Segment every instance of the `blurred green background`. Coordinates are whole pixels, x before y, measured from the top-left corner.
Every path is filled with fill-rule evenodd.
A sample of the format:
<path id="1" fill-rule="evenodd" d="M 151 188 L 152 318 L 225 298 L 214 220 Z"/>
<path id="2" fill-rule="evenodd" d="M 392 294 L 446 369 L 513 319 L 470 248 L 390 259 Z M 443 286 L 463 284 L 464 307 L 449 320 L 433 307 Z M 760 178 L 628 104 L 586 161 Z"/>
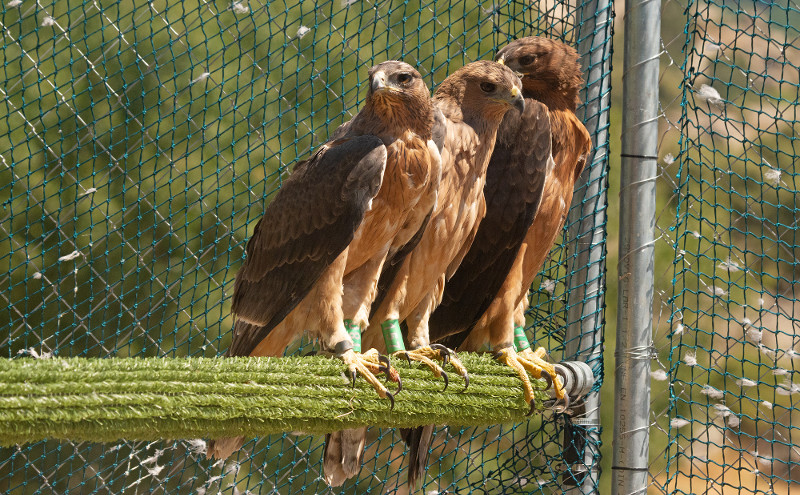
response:
<path id="1" fill-rule="evenodd" d="M 0 260 L 0 291 L 6 302 L 0 314 L 0 348 L 6 356 L 213 356 L 225 352 L 230 336 L 229 300 L 246 241 L 265 207 L 298 158 L 305 157 L 359 109 L 369 66 L 387 59 L 402 59 L 418 67 L 432 89 L 455 69 L 472 60 L 489 58 L 509 39 L 543 33 L 576 44 L 581 29 L 599 49 L 601 61 L 610 57 L 610 26 L 598 26 L 585 7 L 560 4 L 441 2 L 212 2 L 208 3 L 68 1 L 48 3 L 13 0 L 2 5 L 4 130 L 0 131 L 0 201 L 2 205 Z M 1 450 L 0 490 L 6 493 L 97 493 L 128 491 L 271 493 L 331 492 L 320 477 L 322 438 L 297 434 L 276 435 L 247 443 L 236 462 L 213 464 L 197 453 L 199 444 L 188 442 L 125 443 L 113 445 L 47 442 Z M 440 428 L 424 490 L 506 489 L 558 492 L 563 468 L 563 418 L 548 414 L 524 424 L 471 428 Z M 403 447 L 396 431 L 372 429 L 361 475 L 336 493 L 404 493 Z M 553 290 L 537 290 L 530 332 L 559 359 L 564 353 L 568 274 L 563 266 L 569 250 L 560 246 L 543 278 L 556 281 Z M 608 93 L 608 77 L 596 82 Z M 604 159 L 592 164 L 603 175 Z M 605 201 L 593 198 L 602 212 Z"/>
<path id="2" fill-rule="evenodd" d="M 432 88 L 465 62 L 488 57 L 510 39 L 538 33 L 576 44 L 582 32 L 592 32 L 605 57 L 610 56 L 610 28 L 583 14 L 591 4 L 506 2 L 205 2 L 10 1 L 1 6 L 3 30 L 0 145 L 0 293 L 5 303 L 0 313 L 0 347 L 6 357 L 52 353 L 62 356 L 215 356 L 228 346 L 233 277 L 242 260 L 244 245 L 267 203 L 295 162 L 325 141 L 330 132 L 358 111 L 368 66 L 393 57 L 416 65 Z M 796 212 L 793 161 L 795 157 L 799 16 L 795 3 L 667 1 L 663 2 L 662 109 L 657 210 L 654 370 L 666 372 L 653 380 L 652 493 L 724 483 L 780 492 L 794 479 L 791 435 L 795 334 Z M 248 443 L 238 464 L 210 465 L 189 441 L 108 445 L 47 442 L 0 451 L 0 490 L 7 493 L 207 492 L 326 492 L 319 478 L 321 438 L 289 434 Z M 426 489 L 560 493 L 563 421 L 548 415 L 524 425 L 439 430 Z M 592 165 L 605 171 L 609 202 L 596 207 L 607 215 L 605 318 L 606 375 L 602 392 L 602 475 L 599 493 L 609 493 L 616 314 L 619 156 L 622 86 L 622 44 L 616 40 L 610 80 L 590 82 L 611 90 L 610 145 L 598 143 L 609 157 Z M 534 285 L 529 332 L 558 359 L 563 356 L 569 287 L 569 242 L 556 246 L 550 262 Z M 390 431 L 373 431 L 361 478 L 345 485 L 343 493 L 403 493 L 402 442 Z M 668 430 L 674 418 L 688 418 L 692 426 Z M 724 392 L 722 402 L 708 395 L 708 384 Z M 743 392 L 743 378 L 756 384 Z M 715 88 L 722 104 L 703 85 Z M 686 365 L 687 353 L 699 363 Z"/>

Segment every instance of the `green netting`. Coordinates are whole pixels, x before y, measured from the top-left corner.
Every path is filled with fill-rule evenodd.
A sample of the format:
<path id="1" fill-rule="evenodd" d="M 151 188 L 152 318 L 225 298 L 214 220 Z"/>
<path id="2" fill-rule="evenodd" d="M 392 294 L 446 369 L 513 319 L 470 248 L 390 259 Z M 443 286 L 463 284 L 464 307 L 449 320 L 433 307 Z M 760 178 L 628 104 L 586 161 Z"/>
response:
<path id="1" fill-rule="evenodd" d="M 592 247 L 604 251 L 612 6 L 602 2 L 426 2 L 257 2 L 128 2 L 3 0 L 0 28 L 3 32 L 0 125 L 0 298 L 0 349 L 5 356 L 215 356 L 225 351 L 230 339 L 230 297 L 248 236 L 293 162 L 324 142 L 331 131 L 355 114 L 364 95 L 367 67 L 389 58 L 402 59 L 418 67 L 432 88 L 465 62 L 488 57 L 509 39 L 536 34 L 556 37 L 579 47 L 590 75 L 579 116 L 588 122 L 597 150 L 586 173 L 587 183 L 576 195 L 565 241 L 556 249 L 536 288 L 529 320 L 529 334 L 551 350 L 554 359 L 588 358 L 598 379 L 602 373 L 603 256 L 587 261 L 576 241 L 600 232 Z M 206 461 L 197 442 L 131 442 L 103 444 L 48 441 L 0 450 L 0 491 L 7 493 L 306 493 L 393 493 L 405 491 L 404 446 L 395 430 L 374 428 L 370 431 L 362 473 L 339 490 L 329 490 L 321 477 L 322 438 L 294 432 L 249 441 L 235 459 L 226 463 Z M 549 415 L 525 423 L 438 430 L 423 491 L 468 493 L 560 493 L 599 465 L 599 429 L 593 425 L 575 425 L 562 415 Z M 583 272 L 600 290 L 586 290 Z"/>
<path id="2" fill-rule="evenodd" d="M 800 86 L 800 6 L 795 2 L 726 2 L 692 1 L 685 12 L 686 30 L 684 53 L 677 212 L 669 358 L 670 401 L 666 476 L 657 483 L 668 493 L 794 493 L 799 479 L 797 442 L 798 409 L 797 405 L 798 339 L 798 217 L 796 159 L 798 152 L 798 90 Z"/>

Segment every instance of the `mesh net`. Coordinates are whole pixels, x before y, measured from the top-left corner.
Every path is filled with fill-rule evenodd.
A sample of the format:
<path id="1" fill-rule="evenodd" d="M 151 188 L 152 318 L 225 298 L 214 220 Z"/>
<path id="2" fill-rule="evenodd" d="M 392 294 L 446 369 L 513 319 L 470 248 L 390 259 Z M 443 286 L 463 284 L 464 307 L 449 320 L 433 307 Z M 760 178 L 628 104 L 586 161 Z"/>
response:
<path id="1" fill-rule="evenodd" d="M 789 493 L 797 490 L 798 463 L 796 385 L 798 335 L 796 273 L 798 237 L 795 162 L 800 58 L 800 6 L 795 2 L 721 2 L 693 1 L 688 5 L 665 1 L 663 38 L 665 45 L 662 76 L 663 136 L 660 146 L 661 182 L 658 202 L 664 210 L 659 222 L 661 238 L 656 260 L 674 260 L 657 281 L 657 362 L 653 369 L 653 424 L 651 444 L 652 493 Z"/>
<path id="2" fill-rule="evenodd" d="M 568 232 L 535 285 L 529 321 L 530 337 L 551 350 L 554 359 L 589 358 L 598 379 L 601 375 L 604 226 L 612 9 L 607 3 L 541 2 L 536 8 L 525 2 L 274 2 L 244 1 L 208 3 L 59 1 L 9 0 L 2 7 L 3 54 L 0 144 L 0 301 L 0 348 L 5 356 L 214 356 L 224 352 L 230 339 L 229 299 L 249 234 L 292 163 L 325 141 L 330 132 L 357 112 L 368 67 L 387 59 L 403 59 L 418 67 L 431 88 L 464 63 L 491 56 L 507 40 L 537 33 L 557 38 L 579 47 L 590 75 L 579 115 L 587 121 L 597 148 L 574 203 Z M 395 430 L 371 429 L 361 475 L 333 491 L 321 479 L 322 439 L 297 432 L 248 441 L 235 461 L 214 464 L 204 459 L 201 441 L 101 444 L 46 441 L 0 450 L 0 491 L 7 493 L 209 492 L 242 493 L 392 493 L 405 491 L 404 446 Z M 566 417 L 548 414 L 527 423 L 476 428 L 443 427 L 438 430 L 423 491 L 468 493 L 522 492 L 561 494 L 575 474 L 598 468 L 599 430 L 581 433 Z M 588 234 L 601 255 L 590 259 L 574 243 Z M 582 314 L 592 315 L 591 325 L 576 325 Z"/>

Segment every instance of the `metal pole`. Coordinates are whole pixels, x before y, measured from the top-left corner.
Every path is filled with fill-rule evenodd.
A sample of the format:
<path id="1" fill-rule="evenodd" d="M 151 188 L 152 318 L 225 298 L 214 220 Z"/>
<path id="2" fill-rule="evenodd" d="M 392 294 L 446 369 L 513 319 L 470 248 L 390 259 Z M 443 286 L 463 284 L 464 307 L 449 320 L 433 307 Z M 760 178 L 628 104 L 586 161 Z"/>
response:
<path id="1" fill-rule="evenodd" d="M 584 3 L 577 13 L 580 27 L 578 46 L 587 83 L 583 120 L 593 139 L 593 155 L 576 186 L 576 193 L 573 203 L 581 206 L 571 209 L 568 220 L 570 241 L 575 250 L 568 256 L 569 286 L 567 317 L 569 324 L 565 338 L 565 360 L 576 360 L 588 363 L 593 369 L 595 380 L 602 374 L 602 334 L 604 301 L 606 198 L 606 185 L 605 174 L 607 169 L 610 92 L 611 47 L 613 30 L 613 4 L 608 0 L 595 0 Z M 575 494 L 595 494 L 599 479 L 599 437 L 600 419 L 599 414 L 600 398 L 597 390 L 588 395 L 582 403 L 573 407 L 573 417 L 566 422 L 564 433 L 564 459 L 568 469 L 562 478 L 564 493 Z"/>
<path id="2" fill-rule="evenodd" d="M 661 5 L 660 0 L 627 0 L 624 21 L 623 101 L 621 167 L 619 281 L 615 380 L 615 409 L 613 433 L 612 495 L 646 494 L 648 484 L 650 403 L 650 365 L 652 342 L 652 310 L 654 275 L 654 232 L 656 205 L 656 193 Z"/>

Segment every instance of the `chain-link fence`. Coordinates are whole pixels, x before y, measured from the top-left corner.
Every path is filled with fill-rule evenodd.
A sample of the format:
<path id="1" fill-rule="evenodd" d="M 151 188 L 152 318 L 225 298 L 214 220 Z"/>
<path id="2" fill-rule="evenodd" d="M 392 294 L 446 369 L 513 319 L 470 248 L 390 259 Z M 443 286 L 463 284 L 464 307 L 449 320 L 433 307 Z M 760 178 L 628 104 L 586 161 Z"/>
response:
<path id="1" fill-rule="evenodd" d="M 0 293 L 5 307 L 0 313 L 0 348 L 5 356 L 214 356 L 227 349 L 231 325 L 229 309 L 234 274 L 241 264 L 246 239 L 292 163 L 325 141 L 330 132 L 355 113 L 365 93 L 366 68 L 387 59 L 402 59 L 418 67 L 432 88 L 465 62 L 489 57 L 510 39 L 536 34 L 559 38 L 579 48 L 588 74 L 580 115 L 588 124 L 596 149 L 573 207 L 567 234 L 536 285 L 528 331 L 558 359 L 588 359 L 599 379 L 602 375 L 603 265 L 612 17 L 610 3 L 529 2 L 264 2 L 243 0 L 208 3 L 8 0 L 2 6 L 2 98 L 0 136 Z M 250 441 L 233 461 L 212 463 L 202 456 L 202 442 L 129 442 L 112 445 L 48 441 L 0 450 L 0 491 L 7 493 L 330 493 L 321 476 L 322 439 L 297 432 Z M 597 419 L 574 425 L 566 416 L 547 414 L 528 423 L 477 428 L 442 427 L 438 430 L 423 491 L 470 493 L 560 493 L 578 482 L 589 492 L 595 486 L 599 443 Z M 400 493 L 405 491 L 404 445 L 395 431 L 371 429 L 362 472 L 336 493 Z M 590 238 L 589 249 L 575 247 Z"/>
<path id="2" fill-rule="evenodd" d="M 662 42 L 660 172 L 658 232 L 656 255 L 656 361 L 653 367 L 653 425 L 650 444 L 652 493 L 792 493 L 798 489 L 797 400 L 798 297 L 796 293 L 798 230 L 795 164 L 797 154 L 798 92 L 800 85 L 800 6 L 795 2 L 719 2 L 702 0 L 688 3 L 664 1 Z"/>

